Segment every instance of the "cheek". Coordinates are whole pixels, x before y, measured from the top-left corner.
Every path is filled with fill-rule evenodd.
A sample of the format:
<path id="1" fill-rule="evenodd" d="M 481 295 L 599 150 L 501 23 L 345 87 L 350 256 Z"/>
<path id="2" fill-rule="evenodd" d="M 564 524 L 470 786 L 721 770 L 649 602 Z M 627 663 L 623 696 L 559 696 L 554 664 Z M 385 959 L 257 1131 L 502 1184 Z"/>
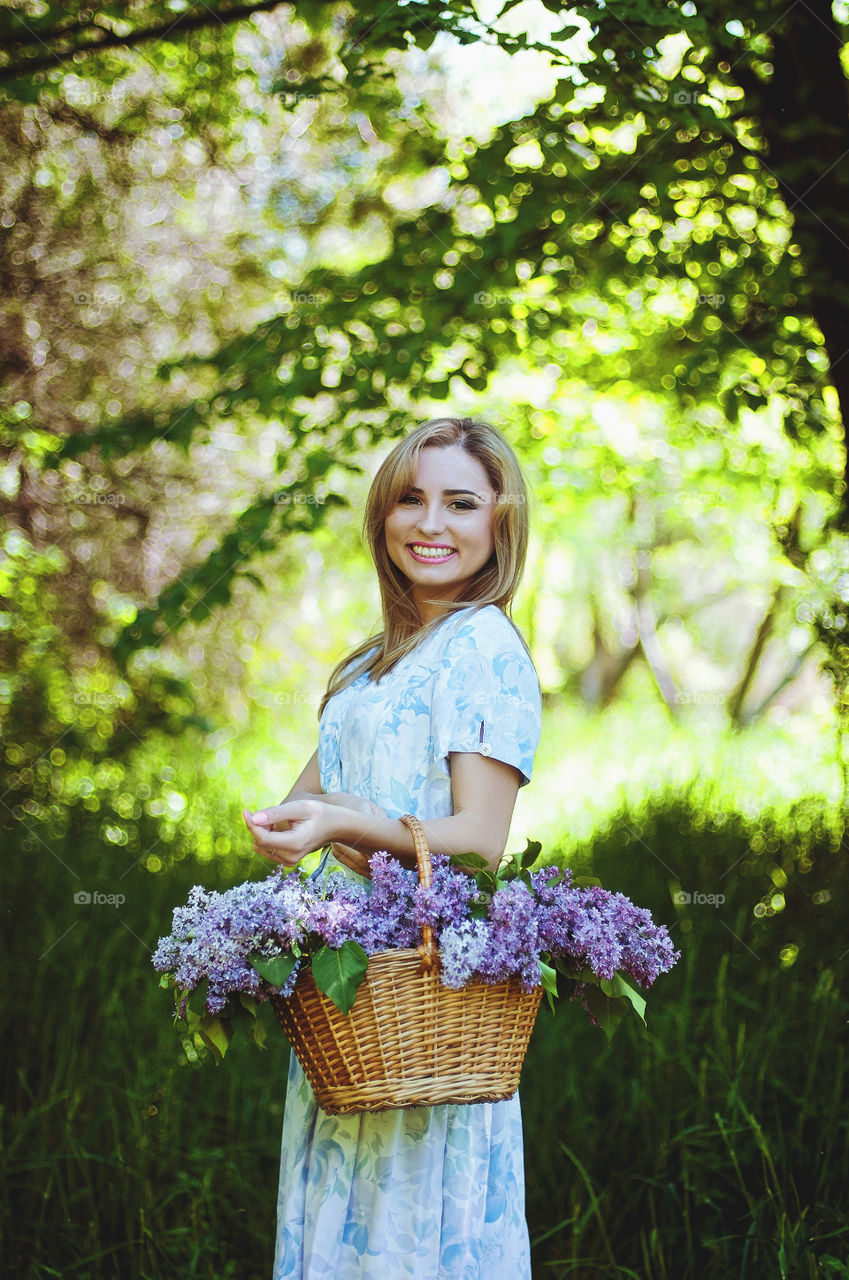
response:
<path id="1" fill-rule="evenodd" d="M 399 562 L 405 545 L 407 541 L 407 532 L 403 518 L 399 518 L 398 513 L 394 513 L 384 521 L 384 541 L 387 553 L 394 564 L 400 568 Z"/>
<path id="2" fill-rule="evenodd" d="M 403 519 L 397 511 L 386 518 L 384 525 L 384 536 L 387 544 L 398 540 L 402 535 L 404 527 L 404 523 Z"/>
<path id="3" fill-rule="evenodd" d="M 495 537 L 494 520 L 490 515 L 489 518 L 482 522 L 480 533 L 480 541 L 488 545 L 490 553 L 495 549 Z"/>

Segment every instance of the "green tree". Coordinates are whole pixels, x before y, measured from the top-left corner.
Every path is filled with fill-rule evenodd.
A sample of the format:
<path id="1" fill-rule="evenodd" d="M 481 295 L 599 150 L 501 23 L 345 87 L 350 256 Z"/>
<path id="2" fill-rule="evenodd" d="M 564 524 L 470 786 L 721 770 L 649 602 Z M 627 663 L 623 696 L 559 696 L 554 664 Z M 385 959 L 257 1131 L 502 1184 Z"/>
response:
<path id="1" fill-rule="evenodd" d="M 55 465 L 143 450 L 165 439 L 188 448 L 224 421 L 243 431 L 258 421 L 281 424 L 278 458 L 303 497 L 322 497 L 340 483 L 331 471 L 423 411 L 491 386 L 494 372 L 517 360 L 528 371 L 558 368 L 593 395 L 643 386 L 717 440 L 716 466 L 749 457 L 755 473 L 763 460 L 739 426 L 740 410 L 775 408 L 811 465 L 775 479 L 784 497 L 774 508 L 774 526 L 792 567 L 809 566 L 832 526 L 845 526 L 837 448 L 843 438 L 834 330 L 819 318 L 824 239 L 797 234 L 802 208 L 787 208 L 791 169 L 782 178 L 772 161 L 773 133 L 791 148 L 800 123 L 773 119 L 775 64 L 766 55 L 797 44 L 795 18 L 773 18 L 757 6 L 729 21 L 714 6 L 590 5 L 567 12 L 568 26 L 542 42 L 479 22 L 470 3 L 441 6 L 423 1 L 399 8 L 292 5 L 282 11 L 315 25 L 322 39 L 293 52 L 281 81 L 294 113 L 310 102 L 342 104 L 365 138 L 390 140 L 411 173 L 439 169 L 445 181 L 441 194 L 413 202 L 414 212 L 381 204 L 381 234 L 346 262 L 331 254 L 306 257 L 283 306 L 218 345 L 160 362 L 161 387 L 144 389 L 133 411 L 72 433 L 54 453 Z M 427 48 L 441 31 L 469 44 L 488 39 L 511 51 L 544 46 L 562 71 L 553 96 L 476 146 L 436 137 L 393 86 L 402 51 L 413 43 Z M 182 568 L 115 638 L 114 651 L 123 667 L 138 648 L 154 647 L 230 599 L 232 582 L 285 531 L 310 528 L 319 506 L 274 503 L 264 494 L 249 504 L 193 568 Z M 521 442 L 540 455 L 540 476 L 548 475 L 552 406 L 526 405 L 529 429 Z M 756 635 L 733 702 L 738 719 L 759 657 Z M 824 592 L 837 590 L 840 538 L 819 580 Z M 825 180 L 834 154 L 804 146 L 803 157 Z M 818 79 L 810 39 L 797 46 L 809 87 Z M 644 622 L 650 592 L 645 563 L 636 579 Z M 147 7 L 136 31 L 154 32 L 155 5 Z M 590 451 L 590 466 L 604 469 L 604 447 Z M 350 205 L 353 225 L 374 206 Z M 839 271 L 830 277 L 835 298 L 842 287 Z M 547 5 L 561 27 L 560 5 Z"/>

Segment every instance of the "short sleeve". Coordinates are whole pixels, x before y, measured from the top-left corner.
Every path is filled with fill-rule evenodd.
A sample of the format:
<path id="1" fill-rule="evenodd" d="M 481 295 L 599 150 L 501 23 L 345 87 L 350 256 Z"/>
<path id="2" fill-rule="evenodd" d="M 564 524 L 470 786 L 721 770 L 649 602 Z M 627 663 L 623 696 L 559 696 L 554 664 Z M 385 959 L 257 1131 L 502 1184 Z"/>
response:
<path id="1" fill-rule="evenodd" d="M 530 780 L 541 727 L 541 695 L 535 667 L 516 629 L 498 607 L 488 606 L 454 623 L 442 651 L 434 685 L 432 712 L 432 731 L 435 754 L 440 759 L 452 752 L 476 752 L 516 767 L 522 775 L 520 785 L 526 785 Z"/>

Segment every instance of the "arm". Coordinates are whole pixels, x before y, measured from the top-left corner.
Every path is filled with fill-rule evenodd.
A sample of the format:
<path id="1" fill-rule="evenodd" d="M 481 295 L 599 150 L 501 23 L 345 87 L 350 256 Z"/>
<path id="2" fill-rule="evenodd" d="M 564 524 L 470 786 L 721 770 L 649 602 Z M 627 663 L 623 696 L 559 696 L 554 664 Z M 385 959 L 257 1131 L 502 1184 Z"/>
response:
<path id="1" fill-rule="evenodd" d="M 263 812 L 265 821 L 245 820 L 254 834 L 256 850 L 269 860 L 293 866 L 309 853 L 329 843 L 339 842 L 367 856 L 376 850 L 385 850 L 407 865 L 416 865 L 412 834 L 404 824 L 381 813 L 352 808 L 341 795 L 339 804 L 324 796 L 289 800 Z M 430 847 L 434 852 L 463 854 L 471 851 L 480 854 L 494 871 L 505 848 L 520 778 L 517 768 L 472 752 L 453 752 L 449 755 L 454 813 L 449 817 L 424 821 L 423 826 Z M 289 826 L 281 833 L 268 828 L 282 820 Z"/>

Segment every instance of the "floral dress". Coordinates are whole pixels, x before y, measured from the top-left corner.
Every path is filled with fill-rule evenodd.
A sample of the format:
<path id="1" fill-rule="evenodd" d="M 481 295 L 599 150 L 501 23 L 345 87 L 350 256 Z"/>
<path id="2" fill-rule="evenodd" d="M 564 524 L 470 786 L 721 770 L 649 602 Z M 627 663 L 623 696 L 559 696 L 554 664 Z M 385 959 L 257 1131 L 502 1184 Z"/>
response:
<path id="1" fill-rule="evenodd" d="M 331 1117 L 320 1108 L 294 1054 L 291 1058 L 283 1130 L 273 1280 L 530 1280 L 529 1242 L 525 1219 L 522 1129 L 518 1094 L 503 1102 L 414 1108 Z M 476 752 L 515 766 L 528 783 L 540 732 L 540 692 L 534 666 L 516 629 L 497 606 L 452 612 L 378 684 L 362 676 L 328 702 L 320 722 L 318 759 L 322 789 L 360 795 L 374 801 L 393 819 L 410 812 L 423 820 L 451 815 L 449 752 Z M 335 863 L 327 853 L 318 872 Z"/>

